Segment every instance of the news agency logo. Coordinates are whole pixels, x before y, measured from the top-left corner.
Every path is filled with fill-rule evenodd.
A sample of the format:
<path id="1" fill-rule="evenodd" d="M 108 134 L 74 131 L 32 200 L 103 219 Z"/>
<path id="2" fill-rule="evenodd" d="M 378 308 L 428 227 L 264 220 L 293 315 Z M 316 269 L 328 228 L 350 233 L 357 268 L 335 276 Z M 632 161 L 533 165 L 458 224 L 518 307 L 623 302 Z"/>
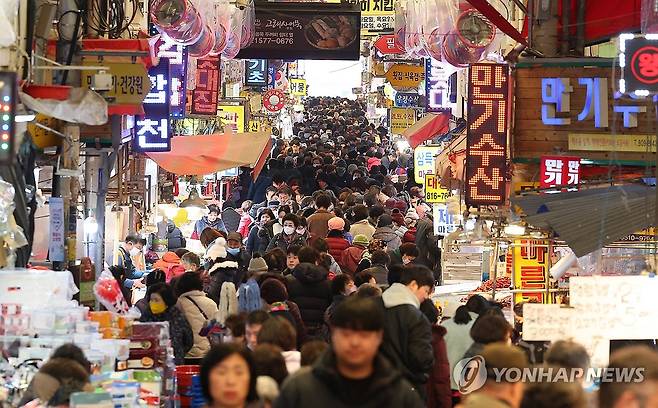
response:
<path id="1" fill-rule="evenodd" d="M 468 394 L 481 388 L 484 384 L 487 378 L 487 373 L 484 359 L 481 355 L 477 355 L 467 359 L 460 360 L 456 365 L 453 371 L 453 375 L 456 380 L 460 394 Z"/>

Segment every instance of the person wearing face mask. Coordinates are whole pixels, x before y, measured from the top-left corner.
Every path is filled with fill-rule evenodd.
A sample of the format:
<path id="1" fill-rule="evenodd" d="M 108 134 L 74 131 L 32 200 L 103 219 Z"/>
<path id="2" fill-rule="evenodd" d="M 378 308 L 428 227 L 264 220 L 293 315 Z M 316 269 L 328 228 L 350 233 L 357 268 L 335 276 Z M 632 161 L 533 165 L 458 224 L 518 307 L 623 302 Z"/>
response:
<path id="1" fill-rule="evenodd" d="M 146 297 L 148 303 L 148 307 L 140 318 L 140 322 L 168 322 L 171 342 L 174 353 L 174 360 L 177 365 L 184 364 L 185 356 L 194 344 L 194 339 L 191 327 L 182 313 L 176 306 L 177 300 L 171 287 L 165 283 L 159 283 L 149 287 Z"/>
<path id="2" fill-rule="evenodd" d="M 280 233 L 275 235 L 270 242 L 267 248 L 268 252 L 275 248 L 279 248 L 286 252 L 291 245 L 306 246 L 306 241 L 302 236 L 298 234 L 296 230 L 299 225 L 299 221 L 297 216 L 293 214 L 288 214 L 283 217 L 283 231 Z"/>
<path id="3" fill-rule="evenodd" d="M 196 222 L 194 230 L 191 239 L 199 239 L 201 234 L 203 230 L 210 227 L 217 230 L 221 232 L 227 233 L 227 229 L 224 223 L 220 217 L 220 208 L 216 205 L 212 204 L 208 206 L 209 213 Z"/>
<path id="4" fill-rule="evenodd" d="M 133 255 L 138 255 L 139 249 L 135 246 L 141 243 L 141 239 L 135 235 L 129 234 L 124 240 L 124 241 L 118 249 L 117 254 L 117 258 L 115 265 L 124 269 L 125 271 L 124 287 L 129 288 L 139 288 L 144 287 L 141 279 L 143 275 L 144 271 L 137 270 L 133 261 Z"/>
<path id="5" fill-rule="evenodd" d="M 406 243 L 401 245 L 398 249 L 388 252 L 391 260 L 391 265 L 400 264 L 404 265 L 408 265 L 414 262 L 419 255 L 419 250 L 415 243 Z"/>
<path id="6" fill-rule="evenodd" d="M 257 252 L 262 254 L 266 252 L 267 247 L 272 239 L 269 229 L 266 227 L 268 223 L 274 219 L 274 213 L 268 208 L 262 210 L 258 218 L 258 222 L 253 225 L 249 232 L 246 245 L 246 251 L 251 256 Z"/>
<path id="7" fill-rule="evenodd" d="M 342 274 L 336 276 L 331 282 L 332 302 L 326 310 L 324 316 L 326 328 L 329 328 L 332 315 L 335 308 L 351 295 L 356 292 L 357 288 L 353 278 L 347 274 Z M 327 331 L 326 339 L 328 340 L 329 331 Z"/>
<path id="8" fill-rule="evenodd" d="M 227 241 L 227 248 L 226 246 L 227 255 L 226 259 L 230 261 L 234 261 L 238 263 L 238 268 L 245 272 L 248 267 L 250 259 L 251 261 L 251 256 L 247 252 L 242 243 L 243 239 L 241 234 L 237 232 L 232 232 L 228 234 Z"/>

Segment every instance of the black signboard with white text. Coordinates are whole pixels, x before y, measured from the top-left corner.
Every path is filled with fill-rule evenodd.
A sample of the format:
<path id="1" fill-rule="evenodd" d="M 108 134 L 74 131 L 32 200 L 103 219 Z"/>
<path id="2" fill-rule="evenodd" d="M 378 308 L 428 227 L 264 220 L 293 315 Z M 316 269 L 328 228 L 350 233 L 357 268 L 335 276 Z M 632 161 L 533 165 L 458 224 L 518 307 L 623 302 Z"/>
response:
<path id="1" fill-rule="evenodd" d="M 319 3 L 265 3 L 257 2 L 255 6 L 255 30 L 253 43 L 248 47 L 240 51 L 236 58 L 245 59 L 279 59 L 358 60 L 360 43 L 360 9 L 358 5 Z"/>
<path id="2" fill-rule="evenodd" d="M 268 61 L 265 59 L 250 59 L 245 62 L 245 85 L 248 86 L 263 87 L 267 86 L 268 82 Z"/>

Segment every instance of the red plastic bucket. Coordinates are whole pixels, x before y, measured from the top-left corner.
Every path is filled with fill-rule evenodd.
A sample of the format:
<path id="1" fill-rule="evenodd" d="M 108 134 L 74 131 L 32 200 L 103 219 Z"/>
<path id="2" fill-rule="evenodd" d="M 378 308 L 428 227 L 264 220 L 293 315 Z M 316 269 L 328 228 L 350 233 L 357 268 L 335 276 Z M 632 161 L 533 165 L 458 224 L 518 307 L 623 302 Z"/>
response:
<path id="1" fill-rule="evenodd" d="M 200 367 L 197 365 L 184 365 L 176 367 L 177 390 L 180 400 L 180 407 L 191 407 L 192 397 L 192 377 L 200 372 Z"/>

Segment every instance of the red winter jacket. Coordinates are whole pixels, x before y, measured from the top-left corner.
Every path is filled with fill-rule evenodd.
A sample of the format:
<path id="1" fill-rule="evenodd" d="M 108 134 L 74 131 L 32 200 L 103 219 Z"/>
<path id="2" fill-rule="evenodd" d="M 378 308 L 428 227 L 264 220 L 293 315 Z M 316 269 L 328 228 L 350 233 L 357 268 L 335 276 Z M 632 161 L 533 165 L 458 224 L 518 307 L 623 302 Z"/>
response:
<path id="1" fill-rule="evenodd" d="M 343 265 L 341 264 L 342 256 L 343 251 L 349 247 L 350 247 L 350 243 L 347 239 L 340 237 L 327 237 L 325 239 L 329 248 L 328 252 L 336 261 L 342 269 Z"/>
<path id="2" fill-rule="evenodd" d="M 434 356 L 434 364 L 427 383 L 427 408 L 448 408 L 452 407 L 450 376 L 450 366 L 448 361 L 446 344 L 444 338 L 447 331 L 443 326 L 432 325 L 432 344 Z"/>
<path id="3" fill-rule="evenodd" d="M 411 228 L 406 231 L 402 238 L 402 243 L 415 243 L 416 239 L 416 228 L 414 227 L 415 228 Z"/>
<path id="4" fill-rule="evenodd" d="M 342 252 L 341 258 L 337 260 L 342 271 L 351 275 L 354 275 L 359 264 L 362 258 L 363 253 L 365 250 L 365 248 L 360 246 L 351 246 Z"/>

